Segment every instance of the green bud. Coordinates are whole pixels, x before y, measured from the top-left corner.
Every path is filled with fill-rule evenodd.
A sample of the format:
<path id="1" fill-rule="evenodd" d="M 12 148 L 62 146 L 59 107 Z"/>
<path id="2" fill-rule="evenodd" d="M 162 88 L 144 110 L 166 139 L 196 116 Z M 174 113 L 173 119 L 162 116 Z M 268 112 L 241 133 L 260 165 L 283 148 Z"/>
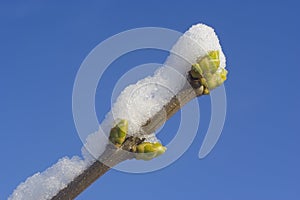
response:
<path id="1" fill-rule="evenodd" d="M 203 72 L 200 65 L 197 63 L 196 63 L 192 65 L 192 70 L 195 74 L 195 78 L 196 76 L 197 73 L 197 77 L 198 76 L 203 74 Z"/>
<path id="2" fill-rule="evenodd" d="M 220 72 L 213 74 L 213 76 L 206 80 L 209 80 L 207 81 L 207 85 L 210 90 L 215 88 L 219 86 L 224 83 L 224 82 L 227 78 L 227 73 L 228 73 L 226 69 L 222 69 Z"/>
<path id="3" fill-rule="evenodd" d="M 212 79 L 214 75 L 215 74 L 213 74 L 209 72 L 207 72 L 204 76 L 205 79 L 208 80 Z"/>
<path id="4" fill-rule="evenodd" d="M 212 88 L 210 89 L 216 88 L 219 84 L 218 80 L 214 77 L 214 78 L 209 79 L 207 83 L 208 83 L 208 88 Z"/>
<path id="5" fill-rule="evenodd" d="M 220 69 L 220 64 L 219 51 L 215 50 L 216 51 L 211 51 L 205 56 L 196 61 L 198 62 L 197 63 L 192 65 L 191 75 L 195 78 L 199 78 L 201 83 L 206 89 L 204 90 L 204 94 L 209 94 L 209 91 L 221 85 L 226 79 L 227 74 L 227 70 L 223 69 L 224 68 Z"/>
<path id="6" fill-rule="evenodd" d="M 201 78 L 200 80 L 201 84 L 205 87 L 209 87 L 207 85 L 207 82 L 205 78 Z"/>
<path id="7" fill-rule="evenodd" d="M 128 129 L 128 121 L 124 119 L 122 120 L 121 120 L 112 128 L 110 132 L 109 139 L 112 143 L 118 147 L 122 145 L 126 138 Z"/>
<path id="8" fill-rule="evenodd" d="M 197 61 L 197 63 L 202 71 L 201 73 L 200 70 L 198 70 L 200 74 L 204 74 L 209 72 L 211 73 L 215 73 L 219 67 L 220 65 L 219 55 L 219 51 L 211 51 L 204 57 L 203 57 Z"/>
<path id="9" fill-rule="evenodd" d="M 161 143 L 157 142 L 153 143 L 147 142 L 143 142 L 137 146 L 137 150 L 136 159 L 139 160 L 150 160 L 156 157 L 157 157 L 162 154 L 166 151 L 166 147 L 164 147 Z"/>
<path id="10" fill-rule="evenodd" d="M 220 74 L 220 77 L 223 82 L 227 79 L 228 70 L 227 72 L 227 70 L 223 68 Z"/>

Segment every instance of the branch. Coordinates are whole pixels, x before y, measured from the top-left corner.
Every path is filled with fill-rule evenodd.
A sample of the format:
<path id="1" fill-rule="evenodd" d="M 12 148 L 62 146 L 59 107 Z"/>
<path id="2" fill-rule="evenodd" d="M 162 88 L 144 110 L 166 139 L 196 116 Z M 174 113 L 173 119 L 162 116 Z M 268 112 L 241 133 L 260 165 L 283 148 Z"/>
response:
<path id="1" fill-rule="evenodd" d="M 75 198 L 95 181 L 104 174 L 112 167 L 123 161 L 134 158 L 131 152 L 132 152 L 135 146 L 143 142 L 143 139 L 131 136 L 127 138 L 120 148 L 116 148 L 115 146 L 108 144 L 105 151 L 100 157 L 100 159 L 96 160 L 85 170 L 72 181 L 63 189 L 58 192 L 51 200 L 70 200 Z M 203 95 L 204 91 L 204 87 L 198 79 L 193 79 L 189 73 L 187 76 L 188 81 L 182 90 L 175 96 L 158 112 L 150 119 L 148 119 L 142 127 L 142 131 L 146 134 L 150 134 L 154 132 L 163 124 L 186 104 L 193 99 L 198 96 Z M 98 160 L 104 161 L 103 163 Z M 102 164 L 104 163 L 108 165 Z"/>

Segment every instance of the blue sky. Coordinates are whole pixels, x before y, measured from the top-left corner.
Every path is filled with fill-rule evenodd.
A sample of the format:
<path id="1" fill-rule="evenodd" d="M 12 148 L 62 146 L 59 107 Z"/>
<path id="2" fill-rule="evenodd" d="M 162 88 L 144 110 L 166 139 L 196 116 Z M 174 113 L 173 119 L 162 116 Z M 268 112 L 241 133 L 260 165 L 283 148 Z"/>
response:
<path id="1" fill-rule="evenodd" d="M 184 156 L 167 168 L 148 174 L 128 174 L 112 170 L 100 179 L 81 195 L 77 199 L 94 199 L 102 197 L 108 200 L 134 191 L 135 196 L 145 199 L 161 198 L 176 199 L 212 199 L 233 200 L 300 199 L 299 120 L 299 92 L 298 83 L 300 71 L 298 59 L 300 50 L 299 43 L 300 28 L 299 26 L 298 1 L 176 1 L 78 1 L 70 3 L 59 1 L 31 1 L 23 2 L 0 1 L 0 117 L 1 151 L 0 184 L 0 199 L 6 199 L 18 184 L 37 171 L 43 171 L 64 156 L 80 155 L 81 142 L 76 132 L 72 116 L 72 89 L 76 74 L 82 61 L 96 45 L 110 36 L 128 29 L 149 26 L 165 27 L 184 32 L 193 24 L 201 22 L 213 26 L 218 34 L 227 58 L 227 67 L 230 71 L 229 78 L 226 84 L 228 107 L 226 122 L 221 138 L 209 156 L 202 160 L 198 160 L 198 152 L 208 125 L 210 115 L 209 98 L 199 98 L 201 109 L 201 119 L 199 132 L 194 142 Z M 113 82 L 125 72 L 138 64 L 153 62 L 163 62 L 167 54 L 164 52 L 148 50 L 129 55 L 114 63 L 115 67 L 120 66 L 121 70 L 117 72 L 107 71 L 107 77 L 115 76 L 100 83 L 108 86 L 97 94 L 97 111 L 100 121 L 109 109 L 110 99 L 103 96 L 111 93 Z M 178 123 L 179 114 L 166 124 L 161 134 L 164 141 L 170 139 Z"/>

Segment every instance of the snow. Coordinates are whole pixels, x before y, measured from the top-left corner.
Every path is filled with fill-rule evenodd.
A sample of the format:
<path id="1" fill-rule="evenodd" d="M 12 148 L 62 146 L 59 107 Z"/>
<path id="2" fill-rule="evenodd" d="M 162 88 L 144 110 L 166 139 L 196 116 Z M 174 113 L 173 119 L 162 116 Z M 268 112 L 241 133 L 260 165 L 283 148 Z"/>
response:
<path id="1" fill-rule="evenodd" d="M 32 200 L 34 199 L 45 200 L 49 199 L 55 195 L 58 191 L 62 189 L 78 175 L 87 167 L 86 162 L 75 156 L 70 159 L 66 157 L 62 158 L 55 164 L 43 172 L 41 173 L 37 173 L 30 177 L 23 183 L 18 186 L 13 193 L 7 200 Z"/>
<path id="2" fill-rule="evenodd" d="M 133 135 L 147 138 L 147 140 L 153 142 L 158 140 L 154 134 L 146 135 L 141 131 L 140 127 L 159 110 L 177 93 L 182 89 L 186 82 L 185 74 L 190 70 L 191 64 L 195 63 L 197 59 L 206 55 L 208 51 L 216 50 L 220 50 L 220 67 L 224 69 L 226 61 L 217 37 L 213 29 L 203 24 L 199 24 L 191 27 L 177 42 L 173 47 L 169 56 L 163 65 L 153 75 L 141 80 L 136 83 L 125 88 L 116 101 L 100 126 L 99 131 L 91 134 L 87 137 L 86 142 L 82 149 L 83 161 L 80 157 L 66 158 L 62 158 L 55 164 L 42 173 L 37 173 L 30 177 L 23 183 L 20 184 L 9 198 L 9 200 L 19 200 L 35 199 L 44 200 L 49 199 L 62 189 L 78 175 L 84 171 L 95 158 L 101 155 L 105 149 L 107 142 L 107 135 L 112 127 L 116 119 L 128 119 L 128 135 Z"/>

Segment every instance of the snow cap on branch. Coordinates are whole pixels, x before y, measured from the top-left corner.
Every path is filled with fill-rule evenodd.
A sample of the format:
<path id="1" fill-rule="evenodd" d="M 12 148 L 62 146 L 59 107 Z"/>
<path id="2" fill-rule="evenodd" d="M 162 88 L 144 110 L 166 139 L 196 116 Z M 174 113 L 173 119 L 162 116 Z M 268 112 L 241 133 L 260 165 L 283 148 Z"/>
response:
<path id="1" fill-rule="evenodd" d="M 198 24 L 191 27 L 188 31 L 183 34 L 172 48 L 170 54 L 163 65 L 151 76 L 145 78 L 132 85 L 127 86 L 121 93 L 101 124 L 99 131 L 94 133 L 87 137 L 87 142 L 83 151 L 83 153 L 87 159 L 100 156 L 104 150 L 104 148 L 97 148 L 99 141 L 103 140 L 103 134 L 109 133 L 116 119 L 126 119 L 128 122 L 128 135 L 134 136 L 145 137 L 148 142 L 157 142 L 158 140 L 155 136 L 155 134 L 143 135 L 141 127 L 170 101 L 170 99 L 180 91 L 186 83 L 186 73 L 190 70 L 192 65 L 212 51 L 218 51 L 219 61 L 219 70 L 224 69 L 226 64 L 226 60 L 217 36 L 212 28 L 203 24 Z M 90 152 L 93 156 L 89 156 Z M 89 139 L 90 137 L 94 139 Z"/>

